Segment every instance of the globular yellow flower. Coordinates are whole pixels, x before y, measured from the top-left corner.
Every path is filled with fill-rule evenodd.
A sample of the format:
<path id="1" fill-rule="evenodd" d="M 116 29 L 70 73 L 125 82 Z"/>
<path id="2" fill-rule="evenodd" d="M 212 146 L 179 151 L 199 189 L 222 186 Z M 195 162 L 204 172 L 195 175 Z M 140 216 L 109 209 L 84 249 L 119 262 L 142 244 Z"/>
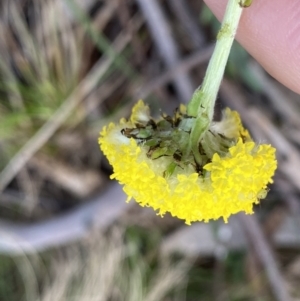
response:
<path id="1" fill-rule="evenodd" d="M 103 152 L 113 167 L 113 177 L 119 181 L 128 197 L 128 201 L 133 197 L 140 205 L 153 207 L 161 216 L 168 212 L 189 224 L 196 221 L 207 221 L 222 217 L 226 221 L 230 215 L 243 211 L 249 214 L 253 212 L 253 205 L 267 194 L 267 183 L 272 183 L 272 177 L 276 168 L 275 149 L 269 145 L 254 143 L 249 134 L 243 127 L 238 113 L 229 109 L 225 109 L 222 121 L 213 123 L 198 144 L 202 162 L 196 161 L 188 145 L 190 129 L 194 119 L 188 116 L 183 106 L 175 112 L 173 117 L 164 115 L 157 122 L 151 118 L 149 108 L 140 100 L 132 110 L 132 114 L 129 120 L 122 119 L 119 124 L 111 124 L 103 128 L 100 134 L 99 143 Z"/>

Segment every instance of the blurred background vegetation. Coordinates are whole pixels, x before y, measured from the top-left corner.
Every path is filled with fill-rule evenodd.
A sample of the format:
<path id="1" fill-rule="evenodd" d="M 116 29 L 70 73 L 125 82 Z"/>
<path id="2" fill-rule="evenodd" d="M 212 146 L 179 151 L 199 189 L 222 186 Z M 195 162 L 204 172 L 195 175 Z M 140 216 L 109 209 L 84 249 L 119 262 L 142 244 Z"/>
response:
<path id="1" fill-rule="evenodd" d="M 2 0 L 0 5 L 0 300 L 49 301 L 81 300 L 170 301 L 215 300 L 219 301 L 274 300 L 300 300 L 299 282 L 300 278 L 300 205 L 299 200 L 300 180 L 300 105 L 299 96 L 286 89 L 267 75 L 240 45 L 234 44 L 218 99 L 216 119 L 225 105 L 239 111 L 245 123 L 257 141 L 273 144 L 277 149 L 279 168 L 268 196 L 256 209 L 256 215 L 248 218 L 243 215 L 230 219 L 228 226 L 221 221 L 189 226 L 169 216 L 159 217 L 150 209 L 140 207 L 133 203 L 125 204 L 125 197 L 120 188 L 109 180 L 112 170 L 99 150 L 97 142 L 98 134 L 103 125 L 129 115 L 132 106 L 140 97 L 146 101 L 157 116 L 163 111 L 170 113 L 181 103 L 187 102 L 196 88 L 201 84 L 220 24 L 201 0 Z"/>

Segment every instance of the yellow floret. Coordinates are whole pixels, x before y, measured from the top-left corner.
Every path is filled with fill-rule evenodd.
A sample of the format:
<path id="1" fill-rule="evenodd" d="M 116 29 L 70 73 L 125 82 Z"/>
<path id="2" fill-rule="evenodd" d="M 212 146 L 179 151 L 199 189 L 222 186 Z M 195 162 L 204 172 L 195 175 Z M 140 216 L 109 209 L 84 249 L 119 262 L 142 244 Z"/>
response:
<path id="1" fill-rule="evenodd" d="M 250 141 L 252 140 L 248 131 L 243 126 L 239 115 L 238 112 L 230 110 L 229 108 L 226 108 L 223 113 L 223 117 L 221 121 L 219 122 L 215 122 L 212 126 L 211 128 L 215 131 L 221 133 L 227 137 L 230 138 L 234 138 L 243 137 L 244 142 L 245 141 Z"/>
<path id="2" fill-rule="evenodd" d="M 148 106 L 146 106 L 142 100 L 139 100 L 135 106 L 133 107 L 131 117 L 131 122 L 134 124 L 142 121 L 147 122 L 150 118 L 150 110 Z"/>

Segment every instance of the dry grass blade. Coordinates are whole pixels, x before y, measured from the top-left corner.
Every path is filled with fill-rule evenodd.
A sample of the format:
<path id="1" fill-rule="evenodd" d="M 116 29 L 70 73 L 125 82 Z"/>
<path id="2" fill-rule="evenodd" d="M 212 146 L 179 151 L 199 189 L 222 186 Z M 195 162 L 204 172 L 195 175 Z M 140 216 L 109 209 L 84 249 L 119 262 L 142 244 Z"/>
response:
<path id="1" fill-rule="evenodd" d="M 170 273 L 170 269 L 167 267 L 161 271 L 161 273 L 156 277 L 154 282 L 150 288 L 147 296 L 144 301 L 151 301 L 162 300 L 165 294 L 173 288 L 183 283 L 185 276 L 188 270 L 188 265 L 184 262 L 180 262 L 182 263 L 178 264 L 172 268 L 172 273 Z"/>
<path id="2" fill-rule="evenodd" d="M 21 6 L 14 1 L 9 1 L 9 9 L 8 16 L 11 18 L 12 22 L 10 22 L 13 32 L 18 34 L 19 42 L 21 46 L 26 52 L 26 54 L 22 53 L 24 62 L 31 62 L 33 66 L 27 66 L 27 76 L 30 77 L 34 71 L 36 73 L 39 79 L 44 80 L 49 77 L 47 65 L 47 61 L 43 57 L 44 52 L 40 51 L 41 50 L 36 45 L 34 37 L 31 35 L 25 22 L 25 17 L 23 16 L 23 12 L 21 12 Z"/>
<path id="3" fill-rule="evenodd" d="M 122 233 L 116 229 L 110 232 L 109 236 L 93 233 L 80 243 L 74 246 L 70 246 L 56 259 L 53 258 L 50 263 L 51 268 L 50 273 L 50 277 L 41 281 L 43 285 L 40 293 L 38 296 L 36 282 L 24 280 L 29 277 L 36 279 L 34 265 L 30 266 L 30 262 L 25 256 L 21 257 L 19 261 L 20 265 L 25 264 L 27 268 L 20 271 L 24 281 L 27 291 L 33 293 L 27 295 L 25 300 L 32 301 L 57 301 L 76 300 L 81 301 L 88 300 L 107 301 L 111 300 L 118 301 L 128 300 L 133 301 L 162 301 L 171 290 L 177 289 L 184 283 L 188 268 L 187 264 L 182 261 L 174 265 L 168 260 L 164 260 L 164 263 L 158 263 L 157 267 L 149 275 L 149 270 L 147 262 L 138 254 L 133 243 L 124 243 L 124 239 Z M 46 266 L 43 266 L 43 273 L 48 272 Z"/>
<path id="4" fill-rule="evenodd" d="M 16 79 L 9 65 L 10 58 L 10 54 L 8 50 L 3 43 L 5 41 L 6 31 L 6 25 L 0 19 L 0 54 L 1 52 L 0 68 L 2 72 L 3 81 L 9 83 L 11 88 L 8 94 L 9 99 L 11 104 L 14 109 L 18 109 L 22 110 L 23 108 L 23 101 L 22 97 L 20 93 L 17 89 L 13 89 L 13 87 L 16 87 L 17 83 Z"/>
<path id="5" fill-rule="evenodd" d="M 99 60 L 88 74 L 79 84 L 53 115 L 23 147 L 19 151 L 2 171 L 0 175 L 0 191 L 2 191 L 6 186 L 25 165 L 28 161 L 49 139 L 61 125 L 70 115 L 78 105 L 96 86 L 101 78 L 109 68 L 113 62 L 113 58 L 105 58 Z M 114 48 L 117 53 L 123 50 L 129 41 L 129 37 L 126 35 L 120 35 L 114 44 Z"/>

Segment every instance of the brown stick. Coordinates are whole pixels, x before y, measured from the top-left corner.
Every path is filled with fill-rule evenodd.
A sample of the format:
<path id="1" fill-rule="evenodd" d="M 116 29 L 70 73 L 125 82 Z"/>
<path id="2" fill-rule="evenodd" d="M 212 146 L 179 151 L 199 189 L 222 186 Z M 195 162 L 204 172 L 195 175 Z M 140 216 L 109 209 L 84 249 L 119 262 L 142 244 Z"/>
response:
<path id="1" fill-rule="evenodd" d="M 260 227 L 256 219 L 255 215 L 247 216 L 239 213 L 238 217 L 241 224 L 259 258 L 265 269 L 272 290 L 275 298 L 279 301 L 287 301 L 291 300 L 286 288 L 282 277 L 279 269 L 270 248 L 265 239 L 262 232 Z"/>
<path id="2" fill-rule="evenodd" d="M 171 69 L 167 71 L 146 85 L 141 87 L 135 94 L 138 99 L 143 99 L 147 97 L 150 93 L 166 84 L 174 79 L 174 75 L 184 74 L 186 72 L 203 63 L 208 61 L 213 51 L 214 45 L 209 45 L 204 48 L 194 53 L 180 62 Z"/>
<path id="3" fill-rule="evenodd" d="M 201 49 L 204 45 L 205 47 L 205 38 L 192 13 L 189 6 L 188 7 L 188 2 L 183 0 L 169 0 L 171 9 L 172 9 L 182 25 L 185 29 L 186 33 L 187 32 L 191 39 L 191 41 L 195 49 Z"/>
<path id="4" fill-rule="evenodd" d="M 172 37 L 171 30 L 164 14 L 157 0 L 137 0 L 138 3 L 142 11 L 151 32 L 154 42 L 160 53 L 168 68 L 172 68 L 177 65 L 180 60 L 179 51 L 176 43 Z M 184 74 L 176 74 L 174 77 L 174 81 L 180 97 L 180 100 L 185 102 L 189 101 L 194 91 L 195 86 L 187 72 Z"/>
<path id="5" fill-rule="evenodd" d="M 134 203 L 129 205 L 125 202 L 126 198 L 121 186 L 115 183 L 100 195 L 78 207 L 66 213 L 45 221 L 37 222 L 31 225 L 20 223 L 14 223 L 0 220 L 0 252 L 12 255 L 17 255 L 25 253 L 33 253 L 44 250 L 48 248 L 63 245 L 81 239 L 93 229 L 100 229 L 104 230 L 108 227 L 126 210 Z"/>

